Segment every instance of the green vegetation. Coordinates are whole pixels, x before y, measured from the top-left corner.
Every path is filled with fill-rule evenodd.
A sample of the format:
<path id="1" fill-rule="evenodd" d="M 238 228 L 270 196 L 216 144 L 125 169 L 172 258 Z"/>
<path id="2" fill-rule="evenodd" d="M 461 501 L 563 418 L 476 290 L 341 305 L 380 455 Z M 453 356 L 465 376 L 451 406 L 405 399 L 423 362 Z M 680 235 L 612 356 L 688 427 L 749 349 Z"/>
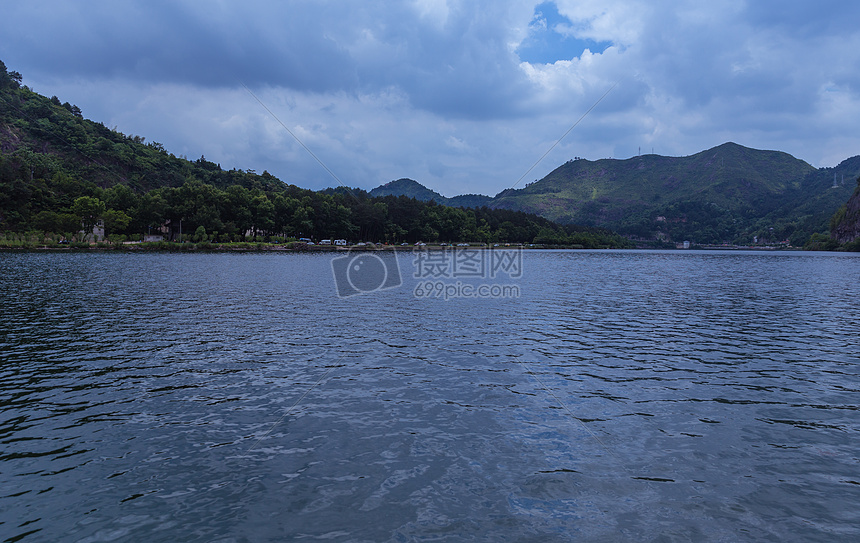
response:
<path id="1" fill-rule="evenodd" d="M 372 198 L 359 189 L 352 190 L 352 196 L 339 193 L 327 194 L 291 187 L 283 191 L 269 192 L 234 185 L 222 190 L 192 178 L 180 187 L 164 187 L 139 195 L 123 184 L 106 189 L 93 188 L 93 196 L 76 197 L 68 210 L 54 211 L 38 210 L 23 231 L 30 232 L 29 239 L 41 233 L 61 232 L 66 240 L 81 240 L 77 232 L 82 222 L 90 232 L 98 217 L 104 220 L 105 233 L 109 240 L 140 239 L 141 232 L 164 232 L 166 239 L 199 242 L 280 242 L 299 238 L 365 240 L 391 243 L 448 241 L 575 244 L 585 247 L 623 247 L 628 245 L 624 238 L 601 229 L 557 225 L 546 219 L 520 212 L 504 210 L 454 208 L 404 197 Z"/>
<path id="2" fill-rule="evenodd" d="M 103 222 L 106 239 L 113 244 L 128 240 L 140 240 L 144 234 L 162 234 L 166 240 L 189 241 L 204 249 L 216 243 L 281 242 L 302 238 L 403 243 L 445 241 L 531 243 L 555 243 L 588 247 L 627 247 L 626 239 L 602 229 L 556 224 L 547 219 L 519 211 L 455 208 L 404 196 L 374 196 L 362 190 L 341 188 L 317 192 L 284 183 L 267 172 L 226 170 L 202 157 L 194 162 L 172 155 L 156 142 L 148 143 L 140 136 L 128 136 L 82 117 L 80 109 L 55 97 L 48 99 L 21 85 L 21 76 L 0 63 L 0 232 L 7 232 L 0 242 L 4 247 L 67 246 L 82 242 L 99 222 Z"/>
<path id="3" fill-rule="evenodd" d="M 369 194 L 373 197 L 396 196 L 404 196 L 425 202 L 434 201 L 440 204 L 447 204 L 447 198 L 411 179 L 402 178 L 397 180 L 391 181 L 372 189 Z"/>
<path id="4" fill-rule="evenodd" d="M 374 197 L 393 196 L 405 196 L 428 202 L 432 200 L 439 204 L 453 207 L 476 208 L 490 205 L 492 198 L 484 195 L 473 194 L 459 195 L 451 198 L 447 198 L 438 193 L 427 188 L 416 181 L 404 178 L 389 182 L 371 190 L 369 195 Z"/>
<path id="5" fill-rule="evenodd" d="M 837 210 L 830 220 L 830 236 L 826 238 L 822 235 L 810 240 L 808 249 L 818 249 L 852 251 L 860 251 L 860 177 L 858 177 L 856 187 L 850 199 Z"/>
<path id="6" fill-rule="evenodd" d="M 637 246 L 674 247 L 676 242 L 688 240 L 695 244 L 784 245 L 818 247 L 833 246 L 822 241 L 827 238 L 829 221 L 834 210 L 848 198 L 853 188 L 842 182 L 860 175 L 860 156 L 847 159 L 835 168 L 817 169 L 783 152 L 753 150 L 730 142 L 715 148 L 687 157 L 640 156 L 625 160 L 569 161 L 542 179 L 517 190 L 506 190 L 495 196 L 468 195 L 446 198 L 412 180 L 400 179 L 373 189 L 370 194 L 404 194 L 453 206 L 473 202 L 493 208 L 513 209 L 537 214 L 561 223 L 576 223 L 612 229 L 636 241 Z"/>
<path id="7" fill-rule="evenodd" d="M 507 190 L 493 198 L 491 206 L 532 212 L 562 223 L 572 222 L 609 228 L 638 240 L 692 241 L 701 244 L 733 243 L 738 244 L 790 242 L 794 246 L 802 245 L 814 233 L 826 234 L 832 212 L 849 197 L 853 187 L 842 185 L 841 178 L 854 179 L 860 172 L 860 156 L 848 159 L 835 168 L 817 169 L 783 152 L 754 150 L 730 142 L 688 157 L 668 157 L 645 155 L 623 160 L 571 160 L 542 179 L 517 190 Z M 833 187 L 834 173 L 840 182 Z"/>
<path id="8" fill-rule="evenodd" d="M 145 233 L 162 233 L 169 238 L 205 243 L 275 241 L 301 237 L 414 243 L 440 241 L 543 243 L 590 247 L 624 247 L 632 244 L 606 229 L 617 231 L 640 245 L 661 246 L 687 240 L 697 244 L 733 243 L 738 245 L 787 243 L 812 248 L 842 247 L 851 241 L 854 212 L 847 208 L 834 214 L 854 190 L 841 181 L 860 176 L 860 156 L 851 158 L 834 168 L 817 169 L 783 152 L 754 150 L 730 143 L 687 157 L 640 156 L 625 160 L 568 161 L 541 180 L 491 197 L 471 194 L 446 198 L 410 179 L 396 180 L 369 191 L 339 188 L 316 192 L 286 184 L 267 172 L 226 170 L 202 156 L 193 162 L 169 153 L 162 145 L 139 136 L 129 136 L 84 118 L 79 108 L 56 97 L 46 98 L 21 85 L 22 77 L 0 62 L 0 231 L 25 236 L 0 242 L 8 246 L 38 237 L 76 242 L 101 221 L 108 240 L 137 239 Z M 827 240 L 832 231 L 836 245 Z"/>

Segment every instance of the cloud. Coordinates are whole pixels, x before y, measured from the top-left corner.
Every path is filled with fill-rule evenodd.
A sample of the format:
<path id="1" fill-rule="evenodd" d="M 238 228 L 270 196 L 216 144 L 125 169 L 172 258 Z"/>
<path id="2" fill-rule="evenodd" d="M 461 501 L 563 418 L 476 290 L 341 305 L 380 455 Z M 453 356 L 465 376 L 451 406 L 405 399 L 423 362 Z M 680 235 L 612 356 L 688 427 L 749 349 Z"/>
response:
<path id="1" fill-rule="evenodd" d="M 38 69 L 29 75 L 42 79 L 76 77 L 129 79 L 147 83 L 157 81 L 213 87 L 232 87 L 241 82 L 251 86 L 268 85 L 313 92 L 374 92 L 394 85 L 409 93 L 415 106 L 440 113 L 468 117 L 509 116 L 520 77 L 514 55 L 505 52 L 509 32 L 497 23 L 508 18 L 506 7 L 498 2 L 419 2 L 413 5 L 377 3 L 278 2 L 258 0 L 240 3 L 215 3 L 204 8 L 197 2 L 156 1 L 144 5 L 95 1 L 70 7 L 60 3 L 18 4 L 7 17 L 4 32 L 16 45 L 17 57 Z M 38 32 L 29 32 L 16 25 L 15 20 L 35 22 L 38 18 Z"/>
<path id="2" fill-rule="evenodd" d="M 240 85 L 249 86 L 347 185 L 370 188 L 395 178 L 412 177 L 449 196 L 465 192 L 495 193 L 510 185 L 613 85 L 614 89 L 547 157 L 529 176 L 540 177 L 573 156 L 623 158 L 644 150 L 676 155 L 691 154 L 729 140 L 753 147 L 785 150 L 816 165 L 831 165 L 860 151 L 851 123 L 860 109 L 860 33 L 854 27 L 860 5 L 831 1 L 815 4 L 733 0 L 712 4 L 691 0 L 559 0 L 552 2 L 438 0 L 342 2 L 292 0 L 206 3 L 160 0 L 144 3 L 97 1 L 75 4 L 45 0 L 6 5 L 0 25 L 0 58 L 37 91 L 79 104 L 88 117 L 162 143 L 172 152 L 195 158 L 202 154 L 228 168 L 267 170 L 289 182 L 318 189 L 336 183 Z"/>
<path id="3" fill-rule="evenodd" d="M 325 20 L 344 21 L 338 18 L 327 18 L 327 10 L 293 9 L 290 4 L 277 2 L 217 3 L 202 5 L 195 2 L 154 1 L 145 4 L 93 1 L 74 5 L 57 2 L 18 4 L 7 15 L 7 36 L 13 36 L 23 58 L 37 64 L 43 73 L 61 77 L 68 76 L 101 78 L 118 77 L 147 82 L 164 81 L 214 87 L 235 86 L 236 82 L 277 84 L 296 89 L 322 91 L 354 85 L 355 66 L 339 42 L 340 34 L 347 24 L 326 27 Z M 18 28 L 15 20 L 39 25 L 36 33 Z"/>

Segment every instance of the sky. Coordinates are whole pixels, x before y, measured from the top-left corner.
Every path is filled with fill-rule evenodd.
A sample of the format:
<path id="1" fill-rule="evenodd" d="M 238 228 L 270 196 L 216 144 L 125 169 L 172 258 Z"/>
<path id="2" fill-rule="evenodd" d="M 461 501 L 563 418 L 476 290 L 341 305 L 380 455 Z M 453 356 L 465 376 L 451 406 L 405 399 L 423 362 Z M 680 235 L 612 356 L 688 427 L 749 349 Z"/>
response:
<path id="1" fill-rule="evenodd" d="M 36 92 L 78 105 L 86 117 L 127 134 L 162 143 L 169 152 L 193 159 L 203 156 L 227 169 L 267 171 L 288 183 L 315 190 L 340 184 L 368 189 L 395 179 L 411 178 L 447 196 L 469 193 L 490 194 L 537 180 L 573 157 L 622 159 L 646 153 L 684 157 L 729 141 L 754 148 L 785 151 L 818 167 L 829 167 L 860 153 L 860 3 L 849 0 L 714 0 L 558 0 L 551 2 L 492 0 L 361 0 L 126 1 L 4 0 L 0 8 L 0 58 Z"/>

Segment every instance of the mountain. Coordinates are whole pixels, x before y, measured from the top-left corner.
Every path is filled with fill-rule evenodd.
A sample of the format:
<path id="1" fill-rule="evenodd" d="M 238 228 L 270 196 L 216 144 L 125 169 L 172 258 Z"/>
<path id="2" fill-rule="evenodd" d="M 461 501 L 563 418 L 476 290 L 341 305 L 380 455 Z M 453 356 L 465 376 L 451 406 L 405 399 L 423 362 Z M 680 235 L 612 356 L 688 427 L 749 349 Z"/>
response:
<path id="1" fill-rule="evenodd" d="M 643 240 L 692 241 L 699 243 L 774 243 L 788 240 L 794 245 L 802 245 L 813 232 L 825 232 L 833 212 L 848 198 L 853 188 L 842 183 L 842 178 L 853 179 L 860 175 L 860 156 L 849 159 L 834 168 L 818 169 L 784 152 L 756 150 L 730 142 L 687 157 L 668 157 L 650 154 L 623 160 L 605 159 L 594 161 L 580 159 L 568 161 L 543 178 L 520 189 L 508 189 L 493 197 L 478 197 L 475 204 L 534 213 L 558 222 L 603 227 Z M 456 197 L 436 201 L 450 205 L 462 205 Z M 412 181 L 429 193 L 437 194 Z"/>
<path id="2" fill-rule="evenodd" d="M 784 195 L 781 206 L 758 221 L 761 228 L 768 226 L 783 232 L 794 230 L 793 244 L 798 245 L 802 237 L 817 233 L 825 233 L 829 231 L 830 222 L 835 211 L 850 198 L 856 186 L 855 181 L 860 175 L 860 156 L 854 156 L 831 168 L 820 168 L 804 177 L 799 186 Z"/>
<path id="3" fill-rule="evenodd" d="M 832 219 L 831 224 L 831 235 L 834 240 L 841 244 L 851 244 L 855 246 L 854 250 L 860 250 L 860 178 L 858 178 L 856 188 L 846 204 L 840 207 Z"/>
<path id="4" fill-rule="evenodd" d="M 440 194 L 411 179 L 403 178 L 402 179 L 394 180 L 372 189 L 369 194 L 373 197 L 396 196 L 405 196 L 427 202 L 433 200 L 441 204 L 447 203 L 447 199 Z"/>
<path id="5" fill-rule="evenodd" d="M 69 216 L 74 200 L 82 196 L 104 198 L 106 190 L 139 196 L 161 189 L 182 187 L 189 181 L 222 189 L 238 186 L 247 191 L 298 194 L 302 189 L 282 182 L 267 172 L 258 174 L 252 170 L 226 170 L 202 157 L 194 161 L 171 154 L 159 142 L 146 142 L 142 136 L 126 135 L 83 117 L 79 108 L 56 97 L 47 98 L 22 85 L 20 73 L 7 71 L 5 64 L 0 60 L 0 231 L 49 230 L 68 231 L 68 227 L 58 230 L 56 215 Z M 130 212 L 128 205 L 121 211 Z"/>
<path id="6" fill-rule="evenodd" d="M 396 196 L 405 196 L 426 202 L 433 201 L 440 204 L 454 207 L 475 208 L 488 205 L 493 199 L 489 196 L 474 194 L 459 195 L 451 198 L 447 198 L 412 179 L 402 178 L 379 186 L 371 190 L 369 194 L 373 197 Z"/>
<path id="7" fill-rule="evenodd" d="M 607 159 L 592 161 L 582 159 L 569 161 L 556 169 L 543 179 L 521 189 L 509 191 L 495 199 L 498 205 L 506 207 L 512 203 L 521 208 L 533 208 L 543 215 L 568 222 L 619 222 L 628 217 L 631 211 L 654 208 L 677 202 L 701 201 L 727 208 L 761 210 L 769 204 L 772 195 L 785 191 L 790 185 L 798 183 L 815 168 L 785 153 L 749 149 L 733 143 L 728 143 L 687 157 L 640 156 L 624 160 Z"/>
<path id="8" fill-rule="evenodd" d="M 492 202 L 492 197 L 478 194 L 466 194 L 452 197 L 447 199 L 446 205 L 457 207 L 474 208 L 489 206 Z"/>

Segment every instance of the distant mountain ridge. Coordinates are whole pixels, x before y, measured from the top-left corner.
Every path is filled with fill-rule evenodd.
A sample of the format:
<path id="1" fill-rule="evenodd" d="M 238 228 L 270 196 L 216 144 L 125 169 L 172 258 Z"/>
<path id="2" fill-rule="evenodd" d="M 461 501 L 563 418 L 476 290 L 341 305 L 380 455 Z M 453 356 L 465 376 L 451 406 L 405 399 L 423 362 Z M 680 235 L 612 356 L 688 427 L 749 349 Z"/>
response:
<path id="1" fill-rule="evenodd" d="M 508 189 L 493 197 L 477 195 L 446 198 L 412 180 L 398 180 L 374 189 L 391 194 L 433 199 L 444 205 L 463 205 L 458 198 L 470 204 L 530 212 L 556 221 L 608 228 L 635 238 L 672 241 L 689 240 L 699 243 L 743 243 L 788 241 L 801 246 L 813 232 L 825 232 L 832 213 L 852 194 L 854 182 L 843 184 L 842 179 L 855 180 L 860 173 L 860 157 L 849 158 L 834 168 L 817 168 L 784 152 L 757 150 L 729 142 L 687 157 L 668 157 L 650 154 L 625 159 L 571 160 L 558 167 L 545 177 L 520 189 Z"/>
<path id="2" fill-rule="evenodd" d="M 434 201 L 440 204 L 455 207 L 480 207 L 488 205 L 493 199 L 489 196 L 474 194 L 459 195 L 451 198 L 447 198 L 414 180 L 406 178 L 401 178 L 384 184 L 372 189 L 369 193 L 372 197 L 395 196 L 405 196 L 422 201 Z"/>
<path id="3" fill-rule="evenodd" d="M 448 199 L 440 194 L 411 179 L 403 178 L 391 181 L 373 189 L 368 193 L 373 197 L 396 196 L 404 196 L 416 199 L 420 201 L 429 201 L 434 200 L 438 203 L 442 203 Z"/>
<path id="4" fill-rule="evenodd" d="M 858 184 L 848 202 L 841 207 L 834 216 L 831 222 L 831 234 L 833 239 L 838 243 L 844 244 L 849 243 L 853 243 L 858 246 L 855 250 L 860 250 L 860 179 L 858 179 Z"/>

